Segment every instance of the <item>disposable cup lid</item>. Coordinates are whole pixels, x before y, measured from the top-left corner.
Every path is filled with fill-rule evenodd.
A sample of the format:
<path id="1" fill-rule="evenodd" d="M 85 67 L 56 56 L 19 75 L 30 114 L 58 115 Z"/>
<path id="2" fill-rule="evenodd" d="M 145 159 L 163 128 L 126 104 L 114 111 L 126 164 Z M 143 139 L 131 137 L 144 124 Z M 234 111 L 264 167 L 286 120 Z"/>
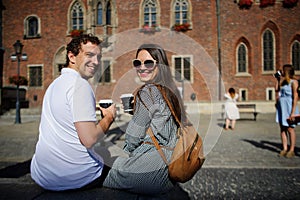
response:
<path id="1" fill-rule="evenodd" d="M 101 103 L 113 103 L 112 99 L 102 99 L 98 102 Z"/>
<path id="2" fill-rule="evenodd" d="M 129 97 L 133 97 L 133 94 L 127 93 L 129 94 L 123 94 L 122 93 L 121 98 Z"/>
<path id="3" fill-rule="evenodd" d="M 125 109 L 124 112 L 131 111 L 133 111 L 133 109 Z"/>

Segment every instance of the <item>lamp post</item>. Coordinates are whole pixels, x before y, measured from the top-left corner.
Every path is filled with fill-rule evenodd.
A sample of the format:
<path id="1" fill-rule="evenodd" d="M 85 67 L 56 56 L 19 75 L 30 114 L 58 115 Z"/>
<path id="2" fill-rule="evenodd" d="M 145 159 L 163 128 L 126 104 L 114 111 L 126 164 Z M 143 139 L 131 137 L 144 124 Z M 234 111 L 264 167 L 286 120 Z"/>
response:
<path id="1" fill-rule="evenodd" d="M 21 122 L 20 107 L 19 90 L 20 68 L 20 64 L 21 60 L 27 60 L 27 56 L 26 54 L 22 54 L 22 50 L 24 45 L 19 41 L 21 40 L 17 40 L 14 44 L 13 47 L 14 45 L 15 54 L 12 55 L 11 58 L 12 61 L 16 61 L 18 62 L 17 75 L 18 79 L 17 84 L 17 88 L 16 105 L 16 113 L 15 122 L 16 124 L 20 124 Z"/>

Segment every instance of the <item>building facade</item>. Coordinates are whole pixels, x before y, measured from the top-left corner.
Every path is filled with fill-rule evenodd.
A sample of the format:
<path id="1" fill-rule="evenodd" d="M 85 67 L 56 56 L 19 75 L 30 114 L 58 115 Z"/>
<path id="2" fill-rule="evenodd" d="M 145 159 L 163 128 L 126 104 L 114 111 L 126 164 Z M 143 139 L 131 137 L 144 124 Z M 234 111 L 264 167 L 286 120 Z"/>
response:
<path id="1" fill-rule="evenodd" d="M 135 56 L 136 49 L 143 43 L 157 43 L 166 49 L 174 78 L 182 92 L 185 102 L 197 101 L 202 102 L 223 100 L 223 94 L 229 87 L 233 87 L 239 92 L 241 101 L 275 101 L 275 81 L 273 74 L 285 64 L 290 63 L 294 65 L 298 76 L 300 72 L 300 5 L 297 0 L 238 0 L 234 1 L 212 0 L 93 0 L 38 1 L 5 0 L 3 4 L 2 17 L 2 44 L 3 54 L 2 87 L 15 86 L 10 81 L 11 77 L 17 74 L 17 63 L 11 60 L 11 55 L 15 53 L 13 45 L 19 39 L 24 46 L 22 51 L 27 54 L 28 59 L 20 62 L 20 75 L 26 77 L 29 85 L 25 86 L 27 92 L 27 98 L 31 108 L 41 107 L 42 101 L 45 91 L 51 82 L 58 76 L 65 63 L 66 55 L 65 47 L 72 37 L 83 32 L 96 35 L 103 39 L 103 53 L 101 68 L 97 76 L 90 82 L 94 87 L 97 100 L 108 97 L 118 102 L 120 94 L 133 92 L 140 84 L 131 65 L 131 61 Z"/>

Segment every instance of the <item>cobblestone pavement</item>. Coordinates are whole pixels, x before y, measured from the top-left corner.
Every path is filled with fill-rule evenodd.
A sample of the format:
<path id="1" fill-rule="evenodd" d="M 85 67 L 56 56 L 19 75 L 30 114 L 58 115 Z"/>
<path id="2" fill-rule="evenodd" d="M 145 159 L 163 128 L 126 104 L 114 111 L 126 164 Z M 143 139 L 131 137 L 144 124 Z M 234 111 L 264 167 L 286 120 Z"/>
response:
<path id="1" fill-rule="evenodd" d="M 277 157 L 281 147 L 281 143 L 278 125 L 274 122 L 275 114 L 258 114 L 258 121 L 248 120 L 238 120 L 235 130 L 222 131 L 223 120 L 216 116 L 214 121 L 211 120 L 212 116 L 208 115 L 201 115 L 198 129 L 203 136 L 205 143 L 210 143 L 206 149 L 206 160 L 202 168 L 191 181 L 181 184 L 168 194 L 158 197 L 149 197 L 103 188 L 99 188 L 86 191 L 74 192 L 56 193 L 44 191 L 33 182 L 27 172 L 30 160 L 33 154 L 38 135 L 38 128 L 39 116 L 28 116 L 22 118 L 22 124 L 14 124 L 14 117 L 0 117 L 0 143 L 1 147 L 0 156 L 0 199 L 7 199 L 119 199 L 300 199 L 300 150 L 299 146 L 300 138 L 300 128 L 296 126 L 297 140 L 296 156 L 291 159 Z M 125 128 L 129 117 L 124 116 L 121 120 L 114 123 L 109 136 L 106 140 L 111 153 L 118 154 L 122 152 L 123 136 L 121 133 Z M 213 139 L 206 140 L 211 134 L 215 134 Z M 19 170 L 14 170 L 14 166 Z"/>

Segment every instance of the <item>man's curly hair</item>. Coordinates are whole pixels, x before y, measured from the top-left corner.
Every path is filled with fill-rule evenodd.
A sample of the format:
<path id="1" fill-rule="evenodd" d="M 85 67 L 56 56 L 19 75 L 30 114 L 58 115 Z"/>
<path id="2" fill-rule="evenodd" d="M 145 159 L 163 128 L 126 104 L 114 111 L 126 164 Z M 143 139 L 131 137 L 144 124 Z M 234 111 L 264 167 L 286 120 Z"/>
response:
<path id="1" fill-rule="evenodd" d="M 64 67 L 68 67 L 70 61 L 68 57 L 68 52 L 72 52 L 76 57 L 78 55 L 82 44 L 87 44 L 87 42 L 91 42 L 93 44 L 100 45 L 102 41 L 97 37 L 91 34 L 81 34 L 80 36 L 73 38 L 69 44 L 67 45 L 66 49 L 67 53 L 66 58 L 66 65 L 65 63 Z"/>

